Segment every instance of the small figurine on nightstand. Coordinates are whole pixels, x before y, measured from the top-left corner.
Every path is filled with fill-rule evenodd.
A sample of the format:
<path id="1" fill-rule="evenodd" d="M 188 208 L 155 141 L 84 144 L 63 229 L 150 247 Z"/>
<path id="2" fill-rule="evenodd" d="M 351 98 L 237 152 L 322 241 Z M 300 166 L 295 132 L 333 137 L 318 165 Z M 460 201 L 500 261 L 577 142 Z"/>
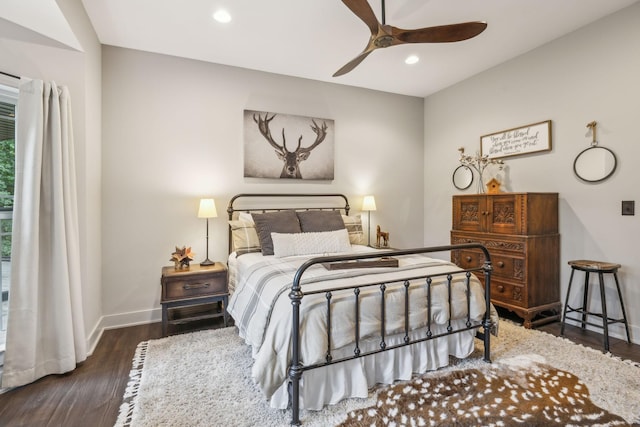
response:
<path id="1" fill-rule="evenodd" d="M 388 245 L 389 236 L 389 232 L 385 232 L 381 231 L 381 229 L 379 225 L 377 225 L 376 242 L 376 246 L 379 247 L 384 246 L 382 247 L 387 247 Z M 383 243 L 381 246 L 380 242 L 382 238 Z"/>
<path id="2" fill-rule="evenodd" d="M 183 266 L 189 269 L 189 264 L 194 258 L 195 254 L 191 252 L 191 247 L 185 247 L 179 248 L 177 245 L 175 248 L 175 252 L 173 252 L 170 260 L 174 262 L 176 271 L 178 269 L 182 269 Z"/>

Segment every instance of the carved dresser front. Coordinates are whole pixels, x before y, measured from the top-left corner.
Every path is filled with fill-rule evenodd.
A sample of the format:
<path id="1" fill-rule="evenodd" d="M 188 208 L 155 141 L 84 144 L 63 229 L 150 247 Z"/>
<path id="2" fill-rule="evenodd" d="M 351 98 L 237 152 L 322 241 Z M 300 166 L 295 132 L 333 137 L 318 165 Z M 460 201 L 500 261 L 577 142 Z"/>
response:
<path id="1" fill-rule="evenodd" d="M 559 319 L 561 306 L 560 299 L 559 268 L 558 193 L 501 193 L 493 194 L 453 195 L 453 222 L 451 234 L 451 244 L 476 242 L 484 245 L 489 250 L 493 267 L 491 282 L 491 296 L 493 304 L 513 312 L 524 319 L 524 326 L 530 328 L 535 325 Z M 475 250 L 452 251 L 452 261 L 465 269 L 485 260 L 482 252 Z"/>

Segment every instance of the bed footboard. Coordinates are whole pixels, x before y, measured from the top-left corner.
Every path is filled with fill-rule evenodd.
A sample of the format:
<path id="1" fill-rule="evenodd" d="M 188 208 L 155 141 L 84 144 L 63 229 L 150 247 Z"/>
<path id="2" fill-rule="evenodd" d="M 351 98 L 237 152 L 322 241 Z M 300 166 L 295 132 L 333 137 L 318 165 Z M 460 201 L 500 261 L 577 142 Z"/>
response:
<path id="1" fill-rule="evenodd" d="M 351 255 L 317 257 L 306 262 L 297 270 L 289 296 L 292 307 L 292 358 L 288 373 L 292 414 L 291 425 L 300 425 L 300 379 L 305 371 L 394 349 L 437 338 L 475 329 L 483 340 L 484 348 L 483 360 L 490 363 L 490 330 L 492 326 L 491 317 L 490 289 L 492 266 L 488 250 L 482 244 L 466 244 L 413 249 L 366 253 Z M 393 257 L 449 251 L 472 248 L 479 249 L 484 253 L 484 264 L 473 268 L 440 273 L 430 276 L 410 277 L 405 280 L 404 309 L 405 337 L 402 343 L 388 346 L 385 340 L 385 282 L 354 285 L 340 289 L 353 289 L 355 297 L 354 303 L 355 317 L 355 347 L 353 356 L 336 359 L 332 357 L 330 345 L 327 351 L 324 362 L 311 365 L 303 366 L 300 359 L 301 329 L 300 308 L 305 294 L 301 287 L 301 280 L 306 270 L 312 266 L 325 263 L 371 259 L 386 256 Z M 453 274 L 457 275 L 466 274 L 466 291 L 467 317 L 463 327 L 452 327 L 450 315 L 446 332 L 435 334 L 431 333 L 431 282 L 437 276 L 446 278 L 450 294 Z M 369 351 L 361 351 L 359 344 L 360 333 L 358 296 L 362 287 L 377 286 L 380 290 L 381 325 L 380 330 L 381 340 L 379 348 Z M 428 313 L 426 321 L 426 334 L 422 339 L 411 339 L 409 335 L 409 310 L 410 304 L 409 281 L 424 280 L 427 287 Z M 484 275 L 484 285 L 485 310 L 481 321 L 472 321 L 469 307 L 470 303 L 470 284 L 471 276 L 475 271 Z M 306 292 L 306 295 L 326 292 L 327 304 L 327 329 L 330 333 L 331 292 L 323 291 Z"/>

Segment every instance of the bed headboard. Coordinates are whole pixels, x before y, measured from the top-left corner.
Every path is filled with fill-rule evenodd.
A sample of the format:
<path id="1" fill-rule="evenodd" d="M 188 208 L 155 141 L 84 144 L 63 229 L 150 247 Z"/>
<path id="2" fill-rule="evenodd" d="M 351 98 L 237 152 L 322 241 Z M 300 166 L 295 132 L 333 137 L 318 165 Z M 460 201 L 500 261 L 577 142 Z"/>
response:
<path id="1" fill-rule="evenodd" d="M 344 210 L 348 216 L 350 208 L 348 200 L 345 195 L 336 193 L 303 194 L 268 193 L 262 194 L 254 193 L 256 194 L 239 194 L 232 197 L 227 208 L 227 212 L 229 216 L 229 220 L 233 219 L 234 212 L 262 212 L 286 210 Z M 253 202 L 246 203 L 248 199 L 253 199 Z"/>
<path id="2" fill-rule="evenodd" d="M 350 207 L 348 199 L 345 195 L 337 193 L 322 193 L 310 194 L 302 193 L 298 194 L 276 193 L 248 193 L 234 195 L 230 200 L 227 208 L 228 218 L 230 220 L 234 219 L 234 213 L 239 212 L 261 212 L 259 213 L 287 210 L 336 210 L 343 211 L 345 215 L 349 214 Z M 230 229 L 228 247 L 231 252 L 232 246 L 231 231 Z"/>

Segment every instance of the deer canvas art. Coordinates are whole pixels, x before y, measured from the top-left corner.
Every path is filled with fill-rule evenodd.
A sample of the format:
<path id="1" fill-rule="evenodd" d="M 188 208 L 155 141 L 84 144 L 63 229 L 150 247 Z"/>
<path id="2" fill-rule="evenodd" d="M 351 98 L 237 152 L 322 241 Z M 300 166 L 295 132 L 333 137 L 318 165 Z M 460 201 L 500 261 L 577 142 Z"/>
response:
<path id="1" fill-rule="evenodd" d="M 334 125 L 333 120 L 249 110 L 245 110 L 244 114 L 245 138 L 245 148 L 244 177 L 329 180 L 333 179 L 333 129 Z"/>

